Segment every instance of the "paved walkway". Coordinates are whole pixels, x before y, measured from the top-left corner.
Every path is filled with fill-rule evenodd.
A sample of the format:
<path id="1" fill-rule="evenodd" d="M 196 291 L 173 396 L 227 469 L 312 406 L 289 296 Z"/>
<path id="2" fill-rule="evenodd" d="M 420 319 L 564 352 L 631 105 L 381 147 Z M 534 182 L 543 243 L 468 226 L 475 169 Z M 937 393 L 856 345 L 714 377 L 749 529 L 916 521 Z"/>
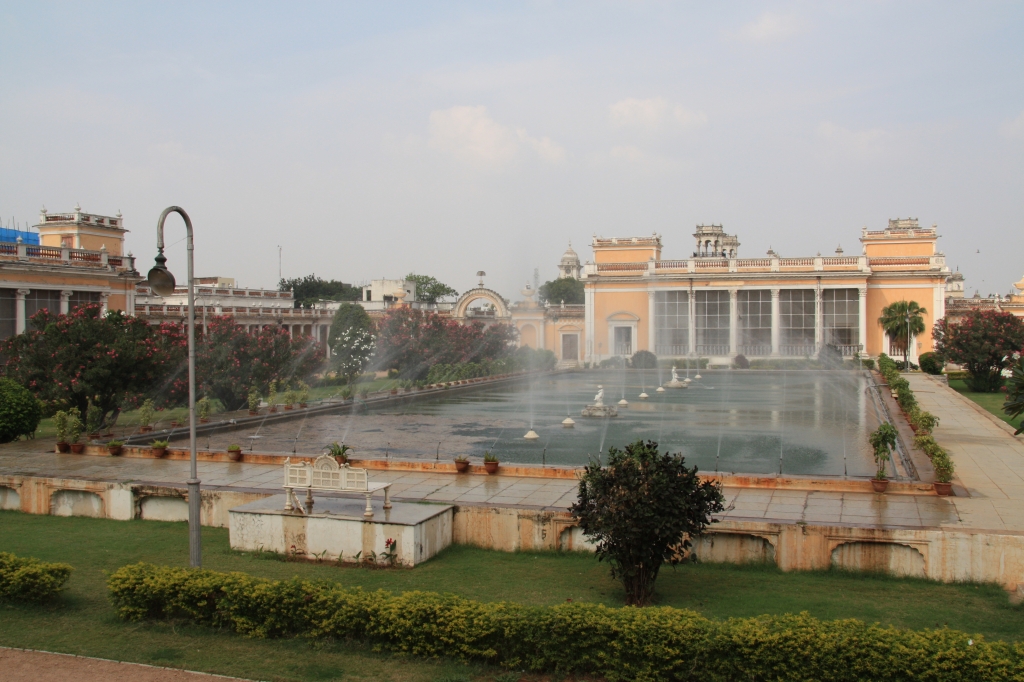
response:
<path id="1" fill-rule="evenodd" d="M 76 682 L 229 682 L 240 679 L 161 667 L 71 655 L 0 647 L 0 678 L 6 682 L 65 682 L 69 680 Z"/>

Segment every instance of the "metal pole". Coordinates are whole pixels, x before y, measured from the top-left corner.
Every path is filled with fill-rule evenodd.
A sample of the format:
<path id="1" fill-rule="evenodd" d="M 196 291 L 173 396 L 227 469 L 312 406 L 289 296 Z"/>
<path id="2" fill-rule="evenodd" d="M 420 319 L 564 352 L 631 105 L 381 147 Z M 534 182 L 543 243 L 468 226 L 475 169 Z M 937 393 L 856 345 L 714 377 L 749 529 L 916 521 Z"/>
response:
<path id="1" fill-rule="evenodd" d="M 194 250 L 192 224 L 185 210 L 173 205 L 162 212 L 159 219 L 157 229 L 157 249 L 162 253 L 164 246 L 163 232 L 165 219 L 172 212 L 178 213 L 184 220 L 187 232 L 188 348 L 189 417 L 190 461 L 190 477 L 187 481 L 189 514 L 189 555 L 190 567 L 201 567 L 201 512 L 200 483 L 197 472 L 195 389 L 195 309 L 193 254 Z"/>
<path id="2" fill-rule="evenodd" d="M 905 357 L 905 368 L 908 372 L 910 368 L 909 355 L 911 340 L 910 315 L 909 304 L 906 311 L 906 321 L 908 329 L 907 332 L 907 343 Z"/>

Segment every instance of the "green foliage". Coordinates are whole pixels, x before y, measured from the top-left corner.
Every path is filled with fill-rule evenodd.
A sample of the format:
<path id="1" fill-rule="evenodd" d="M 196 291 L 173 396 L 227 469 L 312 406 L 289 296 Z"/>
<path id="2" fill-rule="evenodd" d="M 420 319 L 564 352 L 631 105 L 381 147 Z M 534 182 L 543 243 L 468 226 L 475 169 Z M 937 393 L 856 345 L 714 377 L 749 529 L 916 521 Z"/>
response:
<path id="1" fill-rule="evenodd" d="M 459 296 L 458 291 L 430 276 L 411 273 L 404 278 L 408 281 L 416 282 L 416 301 L 434 304 L 445 298 Z"/>
<path id="2" fill-rule="evenodd" d="M 247 394 L 247 401 L 248 409 L 253 412 L 257 411 L 261 402 L 261 397 L 259 389 L 254 385 L 250 387 L 250 388 Z"/>
<path id="3" fill-rule="evenodd" d="M 336 442 L 334 442 L 325 449 L 326 453 L 334 457 L 339 465 L 345 464 L 349 458 L 348 454 L 352 449 L 350 446 Z"/>
<path id="4" fill-rule="evenodd" d="M 310 387 L 305 381 L 300 381 L 297 385 L 296 395 L 299 402 L 303 404 L 308 403 L 310 395 Z"/>
<path id="5" fill-rule="evenodd" d="M 1003 386 L 1002 371 L 1014 362 L 1014 355 L 1024 349 L 1024 320 L 1008 312 L 989 310 L 984 311 L 972 309 L 955 322 L 944 319 L 936 323 L 933 333 L 937 352 L 946 359 L 961 366 L 971 374 L 966 380 L 973 392 L 996 392 Z"/>
<path id="6" fill-rule="evenodd" d="M 166 448 L 170 445 L 168 440 L 155 439 L 151 442 L 150 447 L 159 449 L 160 448 Z"/>
<path id="7" fill-rule="evenodd" d="M 0 599 L 7 599 L 40 602 L 52 599 L 63 590 L 73 570 L 70 565 L 62 563 L 48 563 L 33 558 L 21 557 L 5 552 L 0 552 Z"/>
<path id="8" fill-rule="evenodd" d="M 499 460 L 497 456 L 493 454 L 489 451 L 484 451 L 483 462 L 498 462 Z"/>
<path id="9" fill-rule="evenodd" d="M 91 434 L 99 433 L 103 426 L 103 413 L 100 407 L 89 401 L 87 405 L 86 414 L 86 431 Z"/>
<path id="10" fill-rule="evenodd" d="M 34 434 L 42 417 L 41 407 L 39 402 L 30 391 L 13 380 L 5 378 L 0 378 L 0 443 L 5 443 L 13 441 L 23 436 L 29 437 Z"/>
<path id="11" fill-rule="evenodd" d="M 1016 353 L 1017 357 L 1015 362 L 1011 367 L 1011 376 L 1006 385 L 1007 395 L 1002 410 L 1012 419 L 1024 413 L 1024 352 Z M 1024 422 L 1015 432 L 1016 436 L 1024 432 Z"/>
<path id="12" fill-rule="evenodd" d="M 922 371 L 932 375 L 941 375 L 942 373 L 944 364 L 940 356 L 934 352 L 929 351 L 921 354 L 919 357 L 919 364 Z"/>
<path id="13" fill-rule="evenodd" d="M 873 449 L 873 454 L 877 467 L 876 478 L 882 480 L 886 478 L 886 463 L 890 458 L 890 451 L 895 448 L 897 441 L 898 433 L 895 427 L 891 424 L 887 422 L 883 422 L 875 431 L 870 434 L 869 441 Z"/>
<path id="14" fill-rule="evenodd" d="M 951 682 L 1009 681 L 1018 678 L 1024 666 L 1024 648 L 948 629 L 913 631 L 850 620 L 821 621 L 806 614 L 712 620 L 692 611 L 669 608 L 614 608 L 588 603 L 568 603 L 547 608 L 506 602 L 482 603 L 454 595 L 414 591 L 396 595 L 383 591 L 350 590 L 331 582 L 263 579 L 243 574 L 139 564 L 121 567 L 108 578 L 111 599 L 120 617 L 127 620 L 170 619 L 230 630 L 255 638 L 305 637 L 314 640 L 360 640 L 397 653 L 428 658 L 446 657 L 479 661 L 532 672 L 599 676 L 611 680 L 830 680 L 837 682 L 880 680 Z"/>
<path id="15" fill-rule="evenodd" d="M 915 447 L 922 450 L 929 458 L 932 463 L 935 470 L 937 480 L 943 483 L 947 483 L 951 481 L 955 470 L 954 466 L 946 451 L 938 444 L 930 434 L 926 433 L 919 433 L 914 440 Z"/>
<path id="16" fill-rule="evenodd" d="M 610 561 L 613 578 L 620 580 L 624 586 L 627 604 L 643 606 L 651 602 L 657 576 L 663 562 L 674 565 L 680 562 L 691 543 L 712 522 L 711 515 L 723 510 L 721 488 L 717 482 L 699 479 L 696 467 L 688 468 L 681 454 L 660 453 L 657 442 L 639 440 L 621 449 L 609 447 L 607 467 L 595 461 L 588 465 L 581 476 L 578 499 L 569 510 L 585 535 L 595 542 L 598 559 Z"/>
<path id="17" fill-rule="evenodd" d="M 655 354 L 646 350 L 638 350 L 632 357 L 630 361 L 630 366 L 635 369 L 657 369 L 658 365 L 658 360 Z"/>
<path id="18" fill-rule="evenodd" d="M 69 414 L 61 409 L 54 414 L 53 419 L 58 443 L 66 443 L 68 435 L 68 422 Z"/>
<path id="19" fill-rule="evenodd" d="M 598 363 L 598 367 L 604 369 L 616 369 L 625 368 L 626 362 L 624 358 L 620 356 L 611 356 L 613 357 L 605 358 Z"/>
<path id="20" fill-rule="evenodd" d="M 732 366 L 737 369 L 750 369 L 750 361 L 744 354 L 739 354 L 734 357 L 732 362 Z"/>
<path id="21" fill-rule="evenodd" d="M 68 443 L 78 443 L 84 426 L 82 422 L 80 413 L 77 407 L 72 407 L 67 411 L 68 417 Z"/>
<path id="22" fill-rule="evenodd" d="M 294 299 L 296 308 L 304 307 L 311 308 L 320 300 L 340 301 L 358 301 L 362 293 L 360 288 L 351 286 L 342 282 L 333 280 L 327 281 L 312 274 L 301 278 L 281 279 L 278 285 L 278 291 L 291 291 Z"/>
<path id="23" fill-rule="evenodd" d="M 124 441 L 114 439 L 107 442 L 106 445 L 109 447 L 124 447 Z"/>
<path id="24" fill-rule="evenodd" d="M 882 314 L 878 320 L 885 334 L 890 340 L 890 345 L 903 352 L 905 360 L 908 356 L 908 342 L 911 336 L 917 336 L 925 332 L 925 327 L 922 315 L 927 313 L 926 309 L 920 306 L 914 301 L 897 301 L 883 308 Z"/>
<path id="25" fill-rule="evenodd" d="M 864 369 L 870 370 L 874 370 L 876 365 L 875 360 L 871 358 L 864 358 L 860 360 Z"/>
<path id="26" fill-rule="evenodd" d="M 146 399 L 138 410 L 139 423 L 143 426 L 148 426 L 152 424 L 153 419 L 155 412 L 155 407 L 153 399 Z"/>
<path id="27" fill-rule="evenodd" d="M 909 419 L 910 423 L 916 429 L 918 433 L 930 434 L 939 423 L 939 418 L 929 412 L 917 409 L 912 412 Z"/>
<path id="28" fill-rule="evenodd" d="M 212 410 L 212 405 L 208 396 L 205 396 L 197 401 L 196 406 L 197 416 L 201 419 L 208 419 Z"/>
<path id="29" fill-rule="evenodd" d="M 561 278 L 546 282 L 539 287 L 537 292 L 539 303 L 549 303 L 553 306 L 558 306 L 563 302 L 568 305 L 583 305 L 585 297 L 583 281 L 571 278 Z"/>

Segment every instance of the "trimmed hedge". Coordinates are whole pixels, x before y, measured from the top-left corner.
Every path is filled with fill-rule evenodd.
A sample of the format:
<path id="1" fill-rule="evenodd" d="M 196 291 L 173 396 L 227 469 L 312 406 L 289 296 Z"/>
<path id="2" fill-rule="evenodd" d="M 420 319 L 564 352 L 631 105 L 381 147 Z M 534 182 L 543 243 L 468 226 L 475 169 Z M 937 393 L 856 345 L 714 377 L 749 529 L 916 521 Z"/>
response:
<path id="1" fill-rule="evenodd" d="M 28 601 L 44 601 L 57 596 L 64 587 L 70 576 L 73 569 L 70 565 L 62 563 L 47 563 L 34 558 L 20 557 L 10 553 L 0 552 L 0 599 L 12 599 Z"/>
<path id="2" fill-rule="evenodd" d="M 30 391 L 13 380 L 6 378 L 0 378 L 0 443 L 5 443 L 17 440 L 20 436 L 33 437 L 42 418 L 42 411 L 40 403 Z"/>
<path id="3" fill-rule="evenodd" d="M 897 402 L 907 415 L 908 421 L 915 429 L 917 433 L 914 444 L 928 456 L 935 470 L 937 481 L 944 483 L 951 482 L 956 469 L 947 453 L 934 439 L 930 434 L 939 423 L 939 419 L 929 412 L 920 409 L 907 380 L 901 376 L 897 364 L 885 354 L 881 354 L 878 360 L 879 370 L 892 390 L 897 391 Z"/>
<path id="4" fill-rule="evenodd" d="M 368 641 L 382 649 L 427 657 L 449 657 L 529 670 L 601 675 L 610 680 L 664 681 L 828 680 L 838 682 L 868 680 L 959 682 L 1015 680 L 1024 676 L 1024 644 L 992 642 L 949 629 L 913 631 L 850 620 L 821 621 L 804 614 L 713 621 L 694 612 L 667 607 L 611 608 L 595 604 L 571 603 L 550 607 L 531 607 L 508 602 L 482 603 L 448 594 L 409 592 L 398 595 L 344 588 L 332 583 L 299 580 L 274 581 L 242 574 L 138 564 L 123 567 L 109 577 L 110 596 L 122 619 L 175 618 L 198 624 L 229 628 L 254 638 L 300 636 L 316 639 L 352 639 Z"/>

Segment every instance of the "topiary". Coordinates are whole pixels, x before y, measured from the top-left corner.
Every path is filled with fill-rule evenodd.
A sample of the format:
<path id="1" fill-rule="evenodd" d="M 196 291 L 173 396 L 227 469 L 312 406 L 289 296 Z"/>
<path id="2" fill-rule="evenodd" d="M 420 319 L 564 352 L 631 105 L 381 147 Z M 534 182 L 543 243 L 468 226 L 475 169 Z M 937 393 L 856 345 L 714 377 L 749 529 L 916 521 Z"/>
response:
<path id="1" fill-rule="evenodd" d="M 0 380 L 0 443 L 12 442 L 22 436 L 31 436 L 35 433 L 42 416 L 39 401 L 25 388 L 11 379 L 4 378 Z"/>
<path id="2" fill-rule="evenodd" d="M 631 362 L 631 366 L 636 369 L 657 369 L 657 358 L 654 353 L 646 350 L 638 350 L 632 357 Z"/>
<path id="3" fill-rule="evenodd" d="M 739 369 L 750 369 L 750 362 L 746 356 L 742 354 L 737 354 L 734 358 L 732 363 L 734 368 Z"/>
<path id="4" fill-rule="evenodd" d="M 943 364 L 941 359 L 935 352 L 926 352 L 920 355 L 919 360 L 921 370 L 932 375 L 941 375 L 943 368 Z"/>

